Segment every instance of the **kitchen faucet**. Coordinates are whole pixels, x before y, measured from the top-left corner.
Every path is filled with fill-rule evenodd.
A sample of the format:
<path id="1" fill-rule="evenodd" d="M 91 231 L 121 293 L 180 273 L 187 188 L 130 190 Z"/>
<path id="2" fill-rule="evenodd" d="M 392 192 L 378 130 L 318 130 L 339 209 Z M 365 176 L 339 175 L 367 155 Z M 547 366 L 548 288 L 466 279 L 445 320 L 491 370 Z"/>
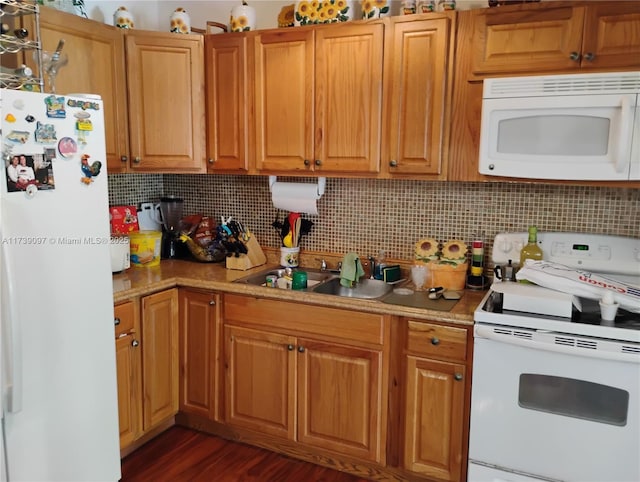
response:
<path id="1" fill-rule="evenodd" d="M 369 263 L 370 267 L 370 274 L 369 278 L 372 279 L 376 278 L 375 277 L 375 264 L 376 266 L 375 258 L 372 256 L 368 256 Z"/>

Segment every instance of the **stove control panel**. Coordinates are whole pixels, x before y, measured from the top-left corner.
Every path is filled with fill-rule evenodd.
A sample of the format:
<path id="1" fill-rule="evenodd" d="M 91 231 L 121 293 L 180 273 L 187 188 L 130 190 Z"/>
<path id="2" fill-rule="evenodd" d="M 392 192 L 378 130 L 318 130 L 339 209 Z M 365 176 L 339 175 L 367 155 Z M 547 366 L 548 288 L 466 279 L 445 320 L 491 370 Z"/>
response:
<path id="1" fill-rule="evenodd" d="M 619 274 L 634 276 L 640 276 L 640 239 L 616 236 L 558 232 L 538 232 L 538 243 L 542 250 L 544 260 L 562 264 L 573 268 L 600 273 Z M 527 242 L 529 236 L 525 231 L 524 232 L 500 233 L 494 239 L 492 255 L 493 262 L 497 265 L 506 265 L 510 259 L 515 266 L 519 264 L 520 251 Z"/>

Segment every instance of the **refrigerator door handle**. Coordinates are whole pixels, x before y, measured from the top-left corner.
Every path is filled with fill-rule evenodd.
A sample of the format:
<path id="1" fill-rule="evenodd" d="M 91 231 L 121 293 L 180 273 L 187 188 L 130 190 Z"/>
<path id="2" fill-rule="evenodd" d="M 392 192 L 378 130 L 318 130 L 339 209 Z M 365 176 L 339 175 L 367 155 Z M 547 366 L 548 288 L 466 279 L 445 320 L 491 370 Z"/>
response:
<path id="1" fill-rule="evenodd" d="M 2 388 L 5 410 L 10 413 L 20 412 L 22 408 L 22 349 L 20 325 L 16 312 L 15 294 L 14 279 L 11 273 L 10 259 L 7 252 L 7 244 L 3 243 L 1 251 L 2 281 L 3 288 L 2 293 L 3 297 L 2 302 L 3 309 L 2 318 L 2 351 L 6 353 L 5 359 L 7 366 L 2 366 L 3 372 L 4 385 Z"/>

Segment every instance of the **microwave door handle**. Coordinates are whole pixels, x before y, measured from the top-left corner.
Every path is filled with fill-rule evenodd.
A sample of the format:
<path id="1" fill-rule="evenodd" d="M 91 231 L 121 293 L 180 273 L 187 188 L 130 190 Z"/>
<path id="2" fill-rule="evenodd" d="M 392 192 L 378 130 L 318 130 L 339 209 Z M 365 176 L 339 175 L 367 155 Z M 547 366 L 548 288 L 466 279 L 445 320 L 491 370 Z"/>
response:
<path id="1" fill-rule="evenodd" d="M 621 173 L 625 167 L 628 167 L 629 134 L 630 129 L 629 128 L 631 121 L 631 115 L 632 111 L 630 98 L 626 95 L 622 97 L 621 104 L 621 108 L 620 129 L 618 141 L 618 148 L 615 165 L 616 172 Z"/>

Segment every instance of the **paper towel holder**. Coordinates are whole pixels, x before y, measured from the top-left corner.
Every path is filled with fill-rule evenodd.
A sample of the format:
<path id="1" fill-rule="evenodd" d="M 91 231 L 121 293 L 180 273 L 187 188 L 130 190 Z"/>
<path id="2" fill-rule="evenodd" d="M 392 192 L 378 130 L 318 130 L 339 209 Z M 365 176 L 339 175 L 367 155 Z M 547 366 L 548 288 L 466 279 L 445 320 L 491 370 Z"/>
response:
<path id="1" fill-rule="evenodd" d="M 326 177 L 319 177 L 318 179 L 317 177 L 318 183 L 317 189 L 318 199 L 324 194 L 326 185 Z M 273 184 L 277 182 L 277 176 L 269 176 L 269 188 L 271 192 Z"/>

